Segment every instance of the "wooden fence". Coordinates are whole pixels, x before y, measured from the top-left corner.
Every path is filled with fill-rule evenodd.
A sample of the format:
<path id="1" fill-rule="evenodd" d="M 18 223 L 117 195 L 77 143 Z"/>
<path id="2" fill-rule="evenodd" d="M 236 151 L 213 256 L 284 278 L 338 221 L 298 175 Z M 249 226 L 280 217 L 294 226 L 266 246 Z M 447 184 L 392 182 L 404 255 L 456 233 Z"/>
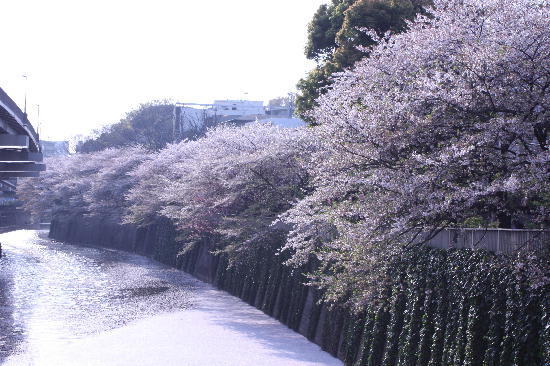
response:
<path id="1" fill-rule="evenodd" d="M 502 229 L 491 228 L 487 229 L 445 229 L 441 231 L 425 243 L 429 246 L 446 249 L 453 248 L 460 248 L 483 249 L 493 252 L 498 253 L 510 254 L 522 249 L 537 251 L 550 247 L 550 230 L 532 230 L 510 229 Z"/>

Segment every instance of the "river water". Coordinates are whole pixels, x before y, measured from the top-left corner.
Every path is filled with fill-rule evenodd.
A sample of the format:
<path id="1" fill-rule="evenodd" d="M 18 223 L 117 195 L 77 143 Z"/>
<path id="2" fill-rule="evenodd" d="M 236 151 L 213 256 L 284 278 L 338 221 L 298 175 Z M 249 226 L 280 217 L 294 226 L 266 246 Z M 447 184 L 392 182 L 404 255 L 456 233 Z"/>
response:
<path id="1" fill-rule="evenodd" d="M 252 307 L 181 272 L 141 256 L 114 250 L 65 244 L 48 239 L 45 231 L 21 230 L 0 235 L 4 255 L 0 260 L 0 364 L 11 365 L 256 365 L 340 365 L 341 363 L 305 339 Z"/>

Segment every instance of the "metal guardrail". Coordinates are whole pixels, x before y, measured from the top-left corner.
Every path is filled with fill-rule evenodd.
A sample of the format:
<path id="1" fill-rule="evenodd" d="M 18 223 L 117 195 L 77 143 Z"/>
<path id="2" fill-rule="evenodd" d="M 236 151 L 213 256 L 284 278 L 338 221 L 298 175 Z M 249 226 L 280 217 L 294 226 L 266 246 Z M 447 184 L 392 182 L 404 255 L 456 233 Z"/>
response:
<path id="1" fill-rule="evenodd" d="M 427 246 L 445 249 L 456 248 L 484 249 L 492 252 L 506 254 L 511 254 L 519 250 L 524 249 L 531 251 L 539 251 L 550 246 L 550 230 L 532 230 L 510 229 L 495 229 L 489 228 L 487 229 L 445 229 L 436 234 L 435 236 L 426 242 Z"/>

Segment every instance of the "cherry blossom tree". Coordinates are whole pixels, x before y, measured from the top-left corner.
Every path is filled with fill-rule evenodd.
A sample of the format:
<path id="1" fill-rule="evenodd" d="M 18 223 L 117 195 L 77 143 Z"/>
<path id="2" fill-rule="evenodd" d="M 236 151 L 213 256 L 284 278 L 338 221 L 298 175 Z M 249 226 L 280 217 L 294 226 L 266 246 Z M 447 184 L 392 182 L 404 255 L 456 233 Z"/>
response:
<path id="1" fill-rule="evenodd" d="M 309 182 L 309 176 L 304 164 L 318 144 L 305 129 L 284 129 L 265 124 L 255 123 L 239 127 L 226 126 L 210 130 L 205 137 L 196 141 L 188 141 L 169 146 L 150 161 L 142 165 L 132 173 L 139 183 L 131 189 L 128 198 L 132 203 L 127 220 L 131 222 L 145 222 L 156 215 L 170 217 L 189 242 L 215 237 L 217 246 L 228 252 L 248 251 L 269 240 L 265 239 L 274 232 L 283 229 L 282 225 L 271 225 L 279 214 L 290 208 L 291 204 L 306 195 Z"/>
<path id="2" fill-rule="evenodd" d="M 141 163 L 148 159 L 147 151 L 138 147 L 130 147 L 121 149 L 108 149 L 91 154 L 78 154 L 47 159 L 46 164 L 48 169 L 37 178 L 31 178 L 21 179 L 18 188 L 18 196 L 23 200 L 25 209 L 36 217 L 47 215 L 81 215 L 110 217 L 117 223 L 125 211 L 127 204 L 124 198 L 127 191 L 134 183 L 127 173 Z"/>
<path id="3" fill-rule="evenodd" d="M 170 144 L 164 149 L 158 152 L 150 154 L 149 159 L 145 161 L 129 173 L 138 182 L 135 186 L 131 188 L 125 198 L 131 203 L 124 218 L 124 223 L 131 223 L 141 225 L 146 225 L 151 223 L 160 216 L 160 213 L 165 204 L 161 195 L 164 190 L 174 182 L 182 178 L 185 174 L 186 170 L 180 171 L 173 168 L 175 164 L 192 158 L 194 151 L 198 146 L 197 141 L 184 141 L 177 144 Z"/>
<path id="4" fill-rule="evenodd" d="M 93 155 L 81 154 L 51 158 L 45 161 L 48 169 L 37 178 L 27 178 L 19 180 L 18 191 L 18 196 L 24 201 L 24 208 L 35 216 L 48 211 L 52 214 L 83 214 L 88 212 L 87 205 L 84 194 L 90 189 L 91 183 L 89 176 L 97 172 L 97 159 L 91 158 Z"/>
<path id="5" fill-rule="evenodd" d="M 151 155 L 147 150 L 141 147 L 130 147 L 122 149 L 109 149 L 93 154 L 93 159 L 97 161 L 101 164 L 91 180 L 89 192 L 88 190 L 84 197 L 89 211 L 88 215 L 99 216 L 110 219 L 115 222 L 120 222 L 122 217 L 126 213 L 129 203 L 126 199 L 126 195 L 130 189 L 137 183 L 135 177 L 128 173 L 134 170 L 137 166 L 149 160 Z"/>
<path id="6" fill-rule="evenodd" d="M 285 220 L 294 227 L 286 247 L 295 253 L 294 262 L 305 262 L 313 252 L 324 265 L 316 278 L 318 284 L 329 289 L 326 296 L 335 298 L 345 296 L 364 300 L 377 282 L 385 263 L 406 247 L 423 240 L 445 227 L 462 225 L 472 218 L 480 218 L 487 224 L 494 222 L 500 226 L 525 225 L 548 228 L 550 221 L 550 155 L 548 141 L 550 129 L 550 3 L 536 0 L 436 0 L 428 15 L 418 17 L 406 33 L 378 39 L 378 45 L 369 50 L 370 57 L 358 62 L 354 68 L 339 75 L 332 90 L 318 100 L 320 105 L 311 115 L 320 124 L 312 131 L 325 146 L 313 158 L 309 171 L 314 177 L 315 192 L 299 203 L 285 215 Z"/>
<path id="7" fill-rule="evenodd" d="M 45 159 L 47 170 L 41 173 L 39 177 L 29 178 L 22 178 L 18 179 L 17 194 L 21 201 L 25 210 L 30 213 L 35 221 L 44 218 L 50 220 L 55 206 L 61 202 L 58 190 L 58 186 L 65 177 L 64 171 L 67 171 L 71 161 L 64 157 L 62 158 L 53 158 Z"/>

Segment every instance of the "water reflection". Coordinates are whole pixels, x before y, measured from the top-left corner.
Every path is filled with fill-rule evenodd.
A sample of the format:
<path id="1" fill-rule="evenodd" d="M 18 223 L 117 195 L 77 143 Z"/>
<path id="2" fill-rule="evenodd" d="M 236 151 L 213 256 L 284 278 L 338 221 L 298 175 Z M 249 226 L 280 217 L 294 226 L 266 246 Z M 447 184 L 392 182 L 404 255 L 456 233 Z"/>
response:
<path id="1" fill-rule="evenodd" d="M 23 333 L 22 328 L 15 323 L 13 311 L 13 297 L 12 293 L 13 283 L 13 277 L 10 272 L 2 270 L 6 264 L 7 258 L 0 258 L 0 364 L 3 360 L 5 355 L 11 350 L 15 349 L 19 343 L 23 338 Z"/>
<path id="2" fill-rule="evenodd" d="M 18 231 L 0 235 L 4 256 L 0 261 L 0 364 L 8 355 L 16 353 L 43 354 L 51 351 L 67 342 L 98 332 L 121 326 L 133 320 L 164 312 L 190 307 L 192 283 L 185 274 L 140 256 L 112 250 L 63 244 L 47 239 L 46 232 L 32 231 Z"/>

